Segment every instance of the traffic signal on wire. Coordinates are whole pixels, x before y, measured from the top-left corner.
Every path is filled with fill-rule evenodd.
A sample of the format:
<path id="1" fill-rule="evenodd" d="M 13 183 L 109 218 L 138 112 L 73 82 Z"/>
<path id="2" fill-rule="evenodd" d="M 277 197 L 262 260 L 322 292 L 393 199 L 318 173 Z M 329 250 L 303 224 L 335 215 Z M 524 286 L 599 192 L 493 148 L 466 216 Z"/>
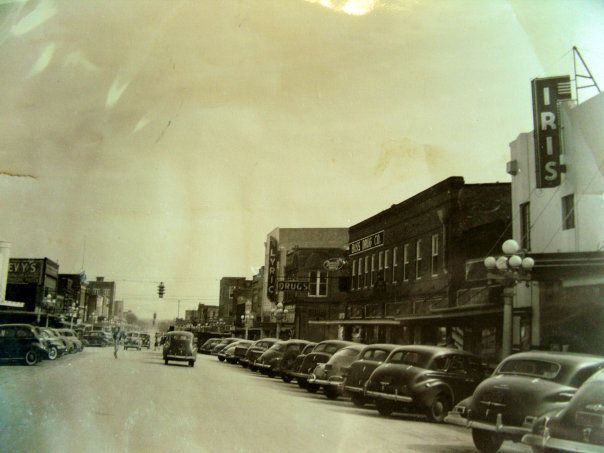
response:
<path id="1" fill-rule="evenodd" d="M 159 286 L 158 284 L 158 294 L 159 298 L 163 298 L 165 291 L 165 287 L 163 282 L 160 282 Z"/>

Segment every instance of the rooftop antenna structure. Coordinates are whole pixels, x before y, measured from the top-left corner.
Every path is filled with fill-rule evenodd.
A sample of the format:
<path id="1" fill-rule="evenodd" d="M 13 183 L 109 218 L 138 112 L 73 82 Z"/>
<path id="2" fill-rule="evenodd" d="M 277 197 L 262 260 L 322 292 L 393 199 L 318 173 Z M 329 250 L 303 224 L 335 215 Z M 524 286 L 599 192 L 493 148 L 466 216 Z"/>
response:
<path id="1" fill-rule="evenodd" d="M 575 83 L 576 99 L 579 104 L 579 90 L 589 88 L 595 87 L 598 91 L 599 94 L 601 91 L 595 79 L 589 69 L 577 47 L 573 45 L 573 60 L 575 79 Z M 579 63 L 583 70 L 587 72 L 587 75 L 583 74 L 577 74 L 577 64 Z M 586 85 L 579 86 L 579 79 L 586 79 L 586 83 L 592 82 L 590 84 Z"/>

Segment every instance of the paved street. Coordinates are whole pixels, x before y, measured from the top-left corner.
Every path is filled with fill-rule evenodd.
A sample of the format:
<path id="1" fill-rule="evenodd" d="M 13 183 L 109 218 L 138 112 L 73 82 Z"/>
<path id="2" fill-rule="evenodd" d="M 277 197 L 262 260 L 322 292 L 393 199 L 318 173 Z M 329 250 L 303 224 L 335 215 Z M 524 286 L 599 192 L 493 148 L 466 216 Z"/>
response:
<path id="1" fill-rule="evenodd" d="M 82 353 L 65 357 L 53 362 L 45 361 L 37 366 L 7 365 L 0 367 L 0 450 L 15 452 L 134 452 L 169 451 L 312 452 L 404 451 L 456 453 L 474 452 L 469 432 L 459 427 L 431 424 L 413 416 L 380 417 L 375 410 L 355 407 L 346 400 L 329 401 L 321 394 L 312 395 L 292 384 L 288 384 L 253 373 L 240 367 L 221 363 L 213 356 L 199 355 L 195 368 L 177 364 L 165 366 L 158 351 L 120 351 L 118 361 L 112 357 L 112 348 L 88 348 Z M 505 444 L 503 451 L 530 451 L 514 444 Z"/>

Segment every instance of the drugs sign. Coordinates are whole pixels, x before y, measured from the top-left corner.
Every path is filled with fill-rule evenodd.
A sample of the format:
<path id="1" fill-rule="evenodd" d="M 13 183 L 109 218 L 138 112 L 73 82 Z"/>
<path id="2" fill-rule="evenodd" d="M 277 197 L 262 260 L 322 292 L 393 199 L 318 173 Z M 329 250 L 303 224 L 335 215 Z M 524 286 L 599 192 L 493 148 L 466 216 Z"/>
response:
<path id="1" fill-rule="evenodd" d="M 278 291 L 302 291 L 309 292 L 309 282 L 301 281 L 281 281 L 277 283 L 277 287 Z"/>

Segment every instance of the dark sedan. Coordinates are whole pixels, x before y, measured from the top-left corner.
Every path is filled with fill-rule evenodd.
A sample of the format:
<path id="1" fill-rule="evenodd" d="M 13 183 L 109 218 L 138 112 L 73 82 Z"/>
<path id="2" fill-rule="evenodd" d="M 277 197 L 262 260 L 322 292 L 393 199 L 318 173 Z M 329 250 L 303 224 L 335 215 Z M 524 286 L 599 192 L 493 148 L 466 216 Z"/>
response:
<path id="1" fill-rule="evenodd" d="M 345 377 L 343 385 L 344 390 L 350 397 L 354 405 L 361 407 L 367 402 L 364 395 L 364 387 L 372 372 L 389 357 L 388 356 L 398 345 L 386 344 L 374 344 L 365 347 L 359 356 L 359 358 L 353 362 L 347 370 L 343 370 Z"/>
<path id="2" fill-rule="evenodd" d="M 10 361 L 22 361 L 28 365 L 34 365 L 44 357 L 48 355 L 47 342 L 43 336 L 33 326 L 25 324 L 4 324 L 0 326 L 0 359 Z"/>
<path id="3" fill-rule="evenodd" d="M 243 365 L 247 364 L 250 370 L 255 371 L 258 369 L 255 365 L 255 362 L 258 357 L 278 341 L 280 341 L 275 338 L 263 338 L 253 343 L 249 348 L 246 353 L 245 359 L 243 359 Z"/>
<path id="4" fill-rule="evenodd" d="M 167 333 L 166 336 L 163 347 L 163 358 L 166 365 L 167 365 L 169 361 L 186 361 L 191 368 L 195 365 L 197 352 L 194 346 L 194 337 L 191 332 L 183 331 L 173 331 Z"/>
<path id="5" fill-rule="evenodd" d="M 95 331 L 86 333 L 82 337 L 83 342 L 87 346 L 96 346 L 103 347 L 108 345 L 109 343 L 104 333 L 99 331 Z"/>
<path id="6" fill-rule="evenodd" d="M 204 354 L 211 354 L 213 347 L 217 345 L 222 339 L 223 338 L 211 338 L 206 341 L 199 347 L 198 352 Z"/>
<path id="7" fill-rule="evenodd" d="M 308 343 L 295 358 L 293 356 L 288 359 L 290 360 L 282 362 L 281 371 L 281 377 L 283 381 L 287 383 L 292 381 L 295 373 L 299 370 L 305 357 L 313 350 L 317 343 Z"/>
<path id="8" fill-rule="evenodd" d="M 353 342 L 338 340 L 326 340 L 317 344 L 310 353 L 305 356 L 299 369 L 295 372 L 289 373 L 296 378 L 300 387 L 304 388 L 309 392 L 313 393 L 319 390 L 320 386 L 319 384 L 309 384 L 308 380 L 311 376 L 314 370 L 318 364 L 327 362 L 332 355 L 341 349 L 347 346 L 352 346 L 358 343 L 353 343 Z"/>
<path id="9" fill-rule="evenodd" d="M 385 362 L 374 370 L 366 384 L 365 396 L 374 399 L 378 410 L 382 415 L 390 415 L 393 411 L 423 411 L 430 421 L 442 422 L 455 403 L 472 394 L 476 387 L 485 376 L 485 372 L 478 358 L 470 353 L 455 349 L 432 346 L 409 345 L 394 349 Z"/>
<path id="10" fill-rule="evenodd" d="M 576 391 L 591 375 L 604 366 L 604 357 L 560 352 L 533 351 L 511 355 L 501 362 L 492 375 L 478 386 L 472 396 L 460 402 L 446 419 L 447 422 L 471 428 L 474 444 L 479 451 L 494 452 L 498 450 L 504 440 L 520 441 L 523 435 L 531 433 L 534 422 L 542 415 L 564 408 Z"/>
<path id="11" fill-rule="evenodd" d="M 282 372 L 289 366 L 309 343 L 307 340 L 292 339 L 290 340 L 277 342 L 272 347 L 267 350 L 255 361 L 255 365 L 264 373 L 271 377 L 278 375 L 282 376 Z"/>
<path id="12" fill-rule="evenodd" d="M 596 373 L 583 384 L 565 408 L 557 412 L 542 417 L 536 421 L 533 427 L 533 433 L 523 436 L 522 442 L 531 446 L 536 451 L 574 452 L 581 451 L 604 451 L 604 369 Z"/>
<path id="13" fill-rule="evenodd" d="M 225 348 L 232 343 L 240 340 L 240 338 L 228 337 L 230 338 L 222 338 L 218 343 L 213 346 L 211 353 L 213 355 L 217 355 Z"/>
<path id="14" fill-rule="evenodd" d="M 343 374 L 349 367 L 359 356 L 365 345 L 357 344 L 342 348 L 332 355 L 327 362 L 317 365 L 308 381 L 309 385 L 321 385 L 324 393 L 328 399 L 337 399 L 343 392 L 343 383 L 344 379 Z"/>

